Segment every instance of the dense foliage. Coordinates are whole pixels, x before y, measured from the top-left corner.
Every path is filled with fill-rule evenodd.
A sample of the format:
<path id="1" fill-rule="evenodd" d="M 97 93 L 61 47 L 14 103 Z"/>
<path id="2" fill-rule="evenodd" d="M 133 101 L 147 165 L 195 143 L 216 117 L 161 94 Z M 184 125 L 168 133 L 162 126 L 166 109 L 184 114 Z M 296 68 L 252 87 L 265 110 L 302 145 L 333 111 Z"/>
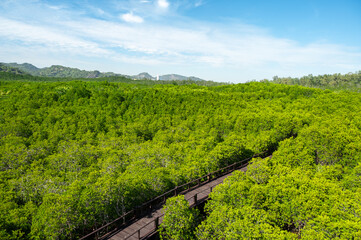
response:
<path id="1" fill-rule="evenodd" d="M 195 238 L 194 231 L 201 219 L 201 216 L 197 208 L 190 209 L 188 201 L 183 197 L 185 196 L 181 195 L 180 196 L 169 198 L 163 208 L 165 215 L 161 225 L 159 229 L 159 234 L 161 239 L 183 240 Z"/>
<path id="2" fill-rule="evenodd" d="M 291 105 L 330 93 L 304 88 L 258 83 L 212 87 L 205 87 L 194 85 L 148 85 L 119 83 L 70 81 L 61 82 L 11 81 L 0 81 L 0 239 L 66 239 L 75 238 L 113 219 L 137 205 L 173 187 L 256 153 L 269 149 L 275 149 L 280 141 L 296 134 L 307 121 L 306 110 L 290 111 Z"/>
<path id="3" fill-rule="evenodd" d="M 10 73 L 3 73 L 4 81 L 0 81 L 0 239 L 74 239 L 111 220 L 137 205 L 178 185 L 229 164 L 264 150 L 277 150 L 272 159 L 256 159 L 246 175 L 239 173 L 228 179 L 224 185 L 215 190 L 207 208 L 209 216 L 193 233 L 188 227 L 185 232 L 202 239 L 215 238 L 236 238 L 259 235 L 264 238 L 291 238 L 299 234 L 306 239 L 316 234 L 320 237 L 359 237 L 360 215 L 360 132 L 361 124 L 360 111 L 361 95 L 349 92 L 335 92 L 263 82 L 210 87 L 195 85 L 155 84 L 151 81 L 125 82 L 85 81 L 51 81 L 47 78 L 31 79 L 24 81 L 24 74 L 17 79 Z M 184 216 L 192 216 L 186 210 Z M 172 204 L 177 209 L 177 201 Z"/>
<path id="4" fill-rule="evenodd" d="M 297 135 L 280 142 L 278 148 L 273 154 L 272 158 L 259 159 L 253 159 L 246 173 L 237 171 L 222 184 L 218 186 L 211 195 L 211 200 L 206 204 L 207 218 L 191 233 L 200 239 L 361 239 L 361 104 L 361 95 L 353 92 L 336 92 L 316 90 L 307 98 L 299 98 L 292 102 L 287 99 L 282 105 L 285 111 L 302 116 L 303 126 L 297 130 Z M 268 86 L 259 83 L 259 87 Z M 294 91 L 299 88 L 290 88 Z M 287 96 L 292 96 L 291 91 Z"/>

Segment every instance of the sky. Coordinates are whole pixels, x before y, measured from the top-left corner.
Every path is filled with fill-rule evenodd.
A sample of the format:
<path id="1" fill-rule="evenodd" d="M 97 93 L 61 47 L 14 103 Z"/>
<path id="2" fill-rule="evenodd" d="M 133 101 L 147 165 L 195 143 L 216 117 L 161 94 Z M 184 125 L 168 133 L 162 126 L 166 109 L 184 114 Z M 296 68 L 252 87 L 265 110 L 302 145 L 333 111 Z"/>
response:
<path id="1" fill-rule="evenodd" d="M 87 70 L 109 71 L 129 75 L 135 75 L 141 72 L 147 72 L 154 76 L 173 73 L 215 81 L 240 83 L 255 80 L 270 79 L 274 76 L 285 77 L 299 77 L 310 74 L 314 75 L 355 72 L 361 70 L 361 0 L 355 0 L 182 0 L 61 0 L 0 0 L 0 62 L 31 63 L 38 67 L 47 67 L 53 65 L 62 65 Z"/>

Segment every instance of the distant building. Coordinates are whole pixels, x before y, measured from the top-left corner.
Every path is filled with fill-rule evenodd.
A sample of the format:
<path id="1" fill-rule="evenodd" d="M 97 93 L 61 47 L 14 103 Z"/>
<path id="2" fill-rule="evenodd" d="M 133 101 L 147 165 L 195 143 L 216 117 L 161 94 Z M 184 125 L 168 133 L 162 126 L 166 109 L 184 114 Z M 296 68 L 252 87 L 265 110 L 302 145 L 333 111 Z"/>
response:
<path id="1" fill-rule="evenodd" d="M 157 75 L 156 78 L 156 80 L 159 80 L 159 75 Z"/>

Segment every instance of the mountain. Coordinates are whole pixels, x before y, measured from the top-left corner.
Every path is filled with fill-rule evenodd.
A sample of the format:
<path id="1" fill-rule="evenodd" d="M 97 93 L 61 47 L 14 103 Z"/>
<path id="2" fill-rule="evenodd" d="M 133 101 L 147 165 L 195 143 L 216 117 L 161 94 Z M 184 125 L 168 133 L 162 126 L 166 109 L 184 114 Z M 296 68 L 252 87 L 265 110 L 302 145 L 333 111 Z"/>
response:
<path id="1" fill-rule="evenodd" d="M 4 72 L 18 74 L 26 74 L 26 73 L 18 68 L 5 65 L 5 64 L 0 63 L 0 72 Z"/>
<path id="2" fill-rule="evenodd" d="M 30 74 L 34 76 L 60 77 L 83 78 L 96 78 L 101 77 L 118 76 L 122 76 L 121 74 L 117 74 L 110 72 L 102 73 L 96 70 L 92 71 L 88 71 L 82 70 L 75 68 L 66 67 L 59 65 L 52 65 L 51 67 L 39 68 L 38 68 L 31 64 L 27 63 L 20 64 L 16 63 L 2 63 L 2 65 L 4 65 L 8 67 L 16 68 L 23 72 Z"/>
<path id="3" fill-rule="evenodd" d="M 39 68 L 31 64 L 27 63 L 20 64 L 16 63 L 0 63 L 1 64 L 12 68 L 16 68 L 25 73 L 30 74 L 34 76 L 59 77 L 84 78 L 95 78 L 115 76 L 123 76 L 138 80 L 157 80 L 157 78 L 152 76 L 146 72 L 141 73 L 137 75 L 130 76 L 126 76 L 121 74 L 117 74 L 112 72 L 101 72 L 96 70 L 92 71 L 81 70 L 77 68 L 72 68 L 59 65 L 52 65 L 51 67 Z M 171 81 L 172 80 L 183 80 L 204 81 L 201 79 L 193 76 L 189 77 L 184 76 L 176 74 L 169 74 L 165 75 L 159 76 L 159 80 Z"/>
<path id="4" fill-rule="evenodd" d="M 27 73 L 33 75 L 37 75 L 40 69 L 31 64 L 27 63 L 20 64 L 16 63 L 1 63 L 9 67 L 16 68 L 20 70 L 25 73 Z"/>
<path id="5" fill-rule="evenodd" d="M 184 76 L 176 74 L 168 74 L 159 76 L 159 79 L 156 78 L 158 77 L 153 77 L 153 76 L 146 72 L 144 72 L 137 75 L 129 76 L 130 78 L 138 80 L 144 80 L 142 79 L 151 80 L 161 80 L 165 81 L 180 80 L 186 80 L 199 81 L 203 81 L 205 80 L 195 77 L 191 76 L 191 77 Z"/>
<path id="6" fill-rule="evenodd" d="M 163 75 L 159 77 L 159 80 L 189 80 L 198 81 L 202 81 L 202 79 L 196 77 L 190 76 L 192 77 L 188 77 L 176 74 L 166 74 L 168 75 Z"/>
<path id="7" fill-rule="evenodd" d="M 144 80 L 142 79 L 151 80 L 156 80 L 156 78 L 155 78 L 148 73 L 146 72 L 142 72 L 144 73 L 141 73 L 137 75 L 129 76 L 130 78 L 138 80 Z"/>
<path id="8" fill-rule="evenodd" d="M 76 68 L 65 67 L 60 65 L 53 65 L 53 66 L 40 69 L 39 74 L 40 76 L 57 77 L 62 77 L 83 78 L 95 78 L 104 77 L 115 76 L 119 75 L 120 77 L 120 74 L 116 74 L 111 72 L 106 73 L 102 73 L 96 70 L 92 71 L 80 70 Z"/>

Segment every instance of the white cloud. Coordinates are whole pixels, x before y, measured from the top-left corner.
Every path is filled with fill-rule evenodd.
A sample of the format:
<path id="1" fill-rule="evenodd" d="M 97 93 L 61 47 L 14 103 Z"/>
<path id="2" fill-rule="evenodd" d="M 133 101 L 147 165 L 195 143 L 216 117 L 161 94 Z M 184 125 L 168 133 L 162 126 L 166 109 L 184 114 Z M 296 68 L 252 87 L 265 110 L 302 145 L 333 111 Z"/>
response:
<path id="1" fill-rule="evenodd" d="M 164 8 L 168 8 L 170 4 L 169 3 L 167 0 L 158 0 L 157 3 L 159 7 Z"/>
<path id="2" fill-rule="evenodd" d="M 195 7 L 198 7 L 203 5 L 203 3 L 204 5 L 203 0 L 197 0 L 194 4 Z"/>
<path id="3" fill-rule="evenodd" d="M 65 34 L 61 31 L 50 28 L 43 26 L 35 26 L 17 21 L 4 18 L 0 17 L 0 36 L 8 39 L 14 41 L 19 41 L 28 44 L 44 45 L 50 49 L 55 49 L 64 51 L 79 52 L 91 54 L 103 54 L 108 52 L 108 51 L 99 47 L 97 43 L 90 41 L 84 40 L 80 38 L 73 36 L 73 34 Z"/>
<path id="4" fill-rule="evenodd" d="M 166 56 L 174 61 L 183 62 L 195 61 L 205 63 L 211 63 L 218 66 L 224 65 L 237 67 L 248 66 L 259 67 L 267 64 L 273 62 L 281 65 L 288 64 L 335 64 L 340 61 L 340 56 L 343 56 L 342 61 L 347 60 L 351 62 L 358 56 L 341 46 L 333 45 L 328 45 L 312 44 L 304 46 L 299 46 L 296 42 L 285 39 L 275 38 L 269 35 L 255 31 L 251 34 L 248 26 L 231 33 L 227 30 L 209 31 L 207 27 L 195 24 L 191 27 L 172 27 L 148 24 L 139 26 L 128 26 L 115 23 L 92 20 L 77 25 L 76 31 L 83 31 L 84 35 L 97 39 L 104 39 L 106 45 L 111 45 L 132 51 L 140 54 L 153 55 L 153 57 Z M 85 25 L 91 25 L 93 28 L 86 28 Z M 107 29 L 113 29 L 109 32 Z"/>
<path id="5" fill-rule="evenodd" d="M 143 18 L 142 18 L 139 16 L 135 15 L 131 12 L 129 13 L 128 13 L 121 15 L 121 18 L 125 21 L 131 23 L 142 23 L 144 21 Z"/>
<path id="6" fill-rule="evenodd" d="M 55 10 L 61 10 L 66 8 L 63 6 L 57 5 L 59 6 L 53 5 L 48 5 L 49 8 Z"/>

